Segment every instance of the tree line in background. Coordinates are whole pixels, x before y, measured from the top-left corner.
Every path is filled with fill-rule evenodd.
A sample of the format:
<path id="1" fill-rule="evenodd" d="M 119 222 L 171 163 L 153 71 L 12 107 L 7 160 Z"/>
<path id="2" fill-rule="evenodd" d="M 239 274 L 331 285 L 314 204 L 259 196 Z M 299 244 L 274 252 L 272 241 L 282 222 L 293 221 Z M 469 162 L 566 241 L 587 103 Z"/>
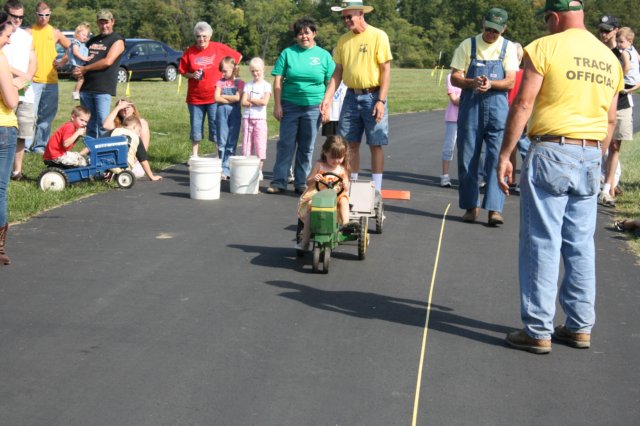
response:
<path id="1" fill-rule="evenodd" d="M 100 8 L 112 9 L 116 20 L 116 31 L 128 38 L 141 37 L 160 40 L 180 50 L 194 43 L 193 26 L 200 20 L 209 22 L 214 30 L 212 40 L 226 43 L 241 52 L 246 60 L 254 56 L 261 56 L 269 63 L 273 63 L 282 49 L 294 43 L 290 27 L 294 20 L 304 16 L 315 18 L 319 26 L 316 40 L 321 47 L 331 50 L 345 30 L 338 13 L 331 12 L 330 7 L 342 2 L 333 0 L 66 0 L 48 1 L 52 9 L 51 24 L 60 29 L 73 30 L 79 22 L 88 21 L 96 32 L 95 15 Z M 491 7 L 502 7 L 510 14 L 505 38 L 525 44 L 547 33 L 546 26 L 536 11 L 543 6 L 545 0 L 458 0 L 454 2 L 441 0 L 365 0 L 365 4 L 374 6 L 375 12 L 366 15 L 367 22 L 385 30 L 389 36 L 394 57 L 393 66 L 419 68 L 440 65 L 448 66 L 454 49 L 463 39 L 480 32 L 484 13 Z M 585 0 L 586 26 L 595 33 L 599 19 L 604 14 L 618 16 L 623 26 L 629 26 L 640 34 L 640 8 L 630 6 L 630 2 L 621 0 Z M 31 25 L 35 20 L 35 6 L 38 1 L 25 1 L 25 25 Z"/>

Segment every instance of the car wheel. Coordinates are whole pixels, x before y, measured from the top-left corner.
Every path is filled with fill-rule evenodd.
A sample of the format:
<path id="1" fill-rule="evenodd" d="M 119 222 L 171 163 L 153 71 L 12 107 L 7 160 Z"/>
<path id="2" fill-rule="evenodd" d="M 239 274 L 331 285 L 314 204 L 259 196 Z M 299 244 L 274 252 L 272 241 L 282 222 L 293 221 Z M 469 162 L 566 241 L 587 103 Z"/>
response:
<path id="1" fill-rule="evenodd" d="M 165 70 L 163 77 L 164 81 L 168 81 L 171 82 L 176 80 L 177 76 L 177 70 L 175 66 L 173 65 L 168 65 Z"/>
<path id="2" fill-rule="evenodd" d="M 126 83 L 128 80 L 128 73 L 126 69 L 122 67 L 121 67 L 118 69 L 117 78 L 118 83 Z"/>

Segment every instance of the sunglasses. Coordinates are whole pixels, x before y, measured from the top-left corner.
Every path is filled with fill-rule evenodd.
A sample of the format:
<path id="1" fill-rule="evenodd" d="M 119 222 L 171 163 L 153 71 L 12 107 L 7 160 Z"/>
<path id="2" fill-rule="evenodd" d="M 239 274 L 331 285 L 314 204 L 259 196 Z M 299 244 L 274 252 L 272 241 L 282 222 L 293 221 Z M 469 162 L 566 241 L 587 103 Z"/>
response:
<path id="1" fill-rule="evenodd" d="M 16 15 L 9 13 L 8 14 L 9 16 L 15 19 L 17 19 L 22 20 L 24 17 L 24 15 Z"/>
<path id="2" fill-rule="evenodd" d="M 50 13 L 37 13 L 35 14 L 39 17 L 48 17 L 52 14 Z"/>
<path id="3" fill-rule="evenodd" d="M 343 15 L 342 18 L 342 20 L 347 21 L 352 21 L 353 17 L 358 16 L 360 15 Z"/>
<path id="4" fill-rule="evenodd" d="M 611 30 L 599 29 L 599 33 L 604 34 L 609 34 L 609 33 L 614 30 Z"/>
<path id="5" fill-rule="evenodd" d="M 500 34 L 500 32 L 494 29 L 490 28 L 484 28 L 484 31 L 489 33 L 496 34 Z"/>

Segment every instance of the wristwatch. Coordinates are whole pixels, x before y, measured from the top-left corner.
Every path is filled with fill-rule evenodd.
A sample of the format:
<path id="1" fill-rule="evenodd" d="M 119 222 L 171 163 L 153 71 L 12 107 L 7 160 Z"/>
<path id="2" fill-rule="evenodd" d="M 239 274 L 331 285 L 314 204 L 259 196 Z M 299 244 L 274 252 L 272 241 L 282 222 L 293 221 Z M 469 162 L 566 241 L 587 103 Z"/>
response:
<path id="1" fill-rule="evenodd" d="M 375 102 L 380 102 L 384 104 L 388 103 L 387 102 L 386 100 L 379 99 Z"/>

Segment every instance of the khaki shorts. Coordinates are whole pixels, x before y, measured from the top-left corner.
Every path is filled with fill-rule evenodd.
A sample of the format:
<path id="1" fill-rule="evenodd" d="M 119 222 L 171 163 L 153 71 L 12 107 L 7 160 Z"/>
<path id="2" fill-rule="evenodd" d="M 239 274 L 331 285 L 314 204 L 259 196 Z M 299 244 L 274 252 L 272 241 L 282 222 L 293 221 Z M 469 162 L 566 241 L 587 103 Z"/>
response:
<path id="1" fill-rule="evenodd" d="M 34 104 L 32 103 L 19 102 L 18 106 L 16 110 L 16 114 L 18 123 L 18 132 L 17 139 L 25 139 L 32 138 L 34 134 L 35 124 Z"/>
<path id="2" fill-rule="evenodd" d="M 616 118 L 616 123 L 615 128 L 613 134 L 612 140 L 620 141 L 627 140 L 633 140 L 633 129 L 632 108 L 625 108 L 617 111 Z"/>

